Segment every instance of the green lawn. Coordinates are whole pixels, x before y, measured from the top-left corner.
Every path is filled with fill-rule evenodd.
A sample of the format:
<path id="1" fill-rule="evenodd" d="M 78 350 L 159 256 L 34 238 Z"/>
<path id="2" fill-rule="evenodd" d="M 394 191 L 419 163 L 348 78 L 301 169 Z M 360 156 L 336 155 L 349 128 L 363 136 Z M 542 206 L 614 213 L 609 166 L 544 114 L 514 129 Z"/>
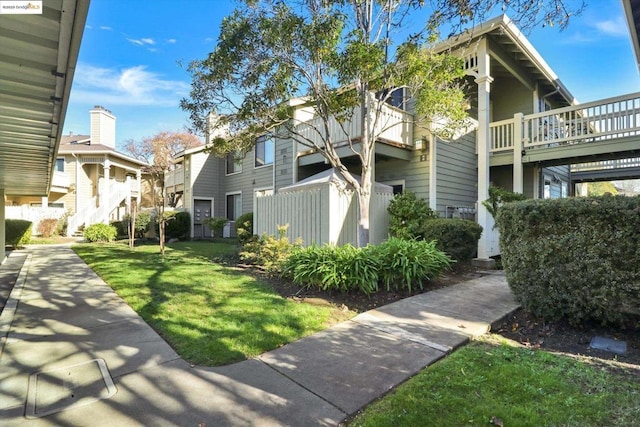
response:
<path id="1" fill-rule="evenodd" d="M 509 427 L 518 426 L 636 426 L 640 417 L 640 383 L 637 376 L 610 372 L 569 357 L 509 345 L 505 342 L 499 343 L 494 336 L 483 342 L 474 342 L 462 348 L 421 372 L 385 397 L 371 405 L 348 424 L 352 426 L 479 426 L 502 425 Z"/>
<path id="2" fill-rule="evenodd" d="M 340 309 L 295 302 L 282 298 L 266 284 L 243 271 L 211 261 L 237 250 L 234 244 L 203 242 L 182 242 L 169 245 L 164 256 L 160 256 L 158 245 L 139 246 L 132 251 L 123 243 L 74 245 L 73 249 L 147 322 L 163 336 L 184 359 L 197 364 L 212 366 L 227 364 L 252 357 L 323 329 L 336 320 L 342 320 L 353 313 L 340 313 Z"/>

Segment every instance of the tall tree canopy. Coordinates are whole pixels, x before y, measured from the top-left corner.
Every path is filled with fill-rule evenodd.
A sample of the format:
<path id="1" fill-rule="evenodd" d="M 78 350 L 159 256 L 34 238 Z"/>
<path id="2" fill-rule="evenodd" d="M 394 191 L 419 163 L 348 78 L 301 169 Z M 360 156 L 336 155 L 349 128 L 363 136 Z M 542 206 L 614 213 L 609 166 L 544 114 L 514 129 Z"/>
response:
<path id="1" fill-rule="evenodd" d="M 431 48 L 438 37 L 438 30 L 444 23 L 455 32 L 468 23 L 478 22 L 500 5 L 526 26 L 541 22 L 565 26 L 574 12 L 565 5 L 572 0 L 314 0 L 283 1 L 275 0 L 246 0 L 229 16 L 224 19 L 216 47 L 205 59 L 192 62 L 189 67 L 192 78 L 191 96 L 181 101 L 182 108 L 189 112 L 193 127 L 201 132 L 218 135 L 212 142 L 212 150 L 219 155 L 235 152 L 246 152 L 254 145 L 257 137 L 268 132 L 283 133 L 323 155 L 355 189 L 359 204 L 359 245 L 369 242 L 369 205 L 371 194 L 376 141 L 387 125 L 382 116 L 383 107 L 397 88 L 404 88 L 405 101 L 411 108 L 414 122 L 446 138 L 463 125 L 466 117 L 464 94 L 461 82 L 464 75 L 461 59 L 445 54 L 435 54 Z M 336 140 L 345 141 L 360 164 L 360 180 L 349 172 L 336 152 Z M 300 107 L 310 108 L 316 120 L 303 122 L 292 111 Z M 356 114 L 361 116 L 361 128 L 354 134 L 348 123 Z M 329 131 L 336 118 L 341 128 L 340 137 Z M 215 113 L 216 120 L 207 124 L 208 113 Z M 409 24 L 416 26 L 410 34 L 405 30 Z M 423 24 L 414 22 L 417 16 Z M 440 126 L 430 126 L 437 120 Z"/>

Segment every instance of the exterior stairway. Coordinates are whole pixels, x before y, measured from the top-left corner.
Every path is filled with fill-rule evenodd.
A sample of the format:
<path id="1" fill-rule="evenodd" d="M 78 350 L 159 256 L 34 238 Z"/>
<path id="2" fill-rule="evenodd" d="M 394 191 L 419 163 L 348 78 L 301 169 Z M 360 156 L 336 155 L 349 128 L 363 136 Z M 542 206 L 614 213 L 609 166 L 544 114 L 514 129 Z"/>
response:
<path id="1" fill-rule="evenodd" d="M 68 218 L 67 227 L 67 236 L 75 236 L 85 227 L 97 223 L 108 223 L 110 213 L 114 211 L 123 202 L 132 196 L 131 187 L 130 182 L 123 182 L 111 181 L 109 184 L 109 199 L 106 203 L 99 205 L 99 197 L 95 196 L 73 215 Z"/>

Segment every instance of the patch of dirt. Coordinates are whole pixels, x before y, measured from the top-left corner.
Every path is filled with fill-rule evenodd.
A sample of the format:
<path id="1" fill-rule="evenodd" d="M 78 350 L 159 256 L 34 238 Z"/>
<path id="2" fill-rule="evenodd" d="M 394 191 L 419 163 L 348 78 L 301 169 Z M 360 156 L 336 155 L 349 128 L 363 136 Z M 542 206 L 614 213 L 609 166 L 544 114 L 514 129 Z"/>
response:
<path id="1" fill-rule="evenodd" d="M 488 273 L 473 266 L 469 262 L 460 262 L 453 265 L 451 270 L 444 273 L 436 279 L 425 283 L 422 289 L 415 289 L 411 291 L 390 291 L 382 290 L 369 296 L 357 293 L 347 293 L 323 291 L 316 289 L 304 289 L 293 283 L 279 279 L 271 279 L 261 274 L 261 279 L 267 280 L 276 291 L 285 298 L 321 305 L 331 305 L 360 313 L 412 296 L 486 275 Z"/>
<path id="2" fill-rule="evenodd" d="M 594 324 L 587 324 L 582 327 L 574 327 L 565 320 L 553 321 L 546 321 L 520 309 L 507 318 L 494 332 L 504 337 L 515 341 L 527 347 L 565 354 L 613 371 L 620 371 L 640 377 L 640 323 L 627 328 L 605 327 Z M 627 349 L 625 354 L 618 354 L 608 351 L 590 348 L 592 338 L 597 336 L 626 342 Z"/>

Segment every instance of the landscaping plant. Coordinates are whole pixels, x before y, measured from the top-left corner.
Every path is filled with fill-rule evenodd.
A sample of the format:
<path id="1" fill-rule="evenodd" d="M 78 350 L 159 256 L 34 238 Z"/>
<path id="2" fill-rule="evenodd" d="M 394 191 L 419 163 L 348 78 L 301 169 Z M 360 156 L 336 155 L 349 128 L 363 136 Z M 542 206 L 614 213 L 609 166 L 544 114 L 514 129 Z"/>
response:
<path id="1" fill-rule="evenodd" d="M 204 223 L 213 233 L 213 237 L 217 237 L 219 238 L 223 237 L 223 232 L 225 225 L 230 221 L 224 217 L 208 217 L 210 218 L 205 218 Z"/>
<path id="2" fill-rule="evenodd" d="M 253 230 L 253 212 L 248 212 L 238 217 L 235 224 L 236 228 L 236 232 L 239 242 L 242 244 L 246 243 L 254 237 Z"/>
<path id="3" fill-rule="evenodd" d="M 5 241 L 7 245 L 11 245 L 15 249 L 22 247 L 30 242 L 32 235 L 32 222 L 27 220 L 15 219 L 5 219 Z"/>
<path id="4" fill-rule="evenodd" d="M 423 224 L 421 235 L 421 239 L 428 241 L 436 241 L 436 247 L 447 254 L 452 258 L 459 261 L 471 259 L 477 249 L 477 244 L 482 232 L 482 227 L 474 221 L 459 219 L 446 219 L 440 218 L 427 221 Z"/>
<path id="5" fill-rule="evenodd" d="M 249 240 L 244 243 L 243 248 L 239 255 L 242 260 L 250 262 L 260 266 L 270 273 L 278 273 L 282 271 L 282 266 L 285 261 L 293 249 L 302 245 L 302 240 L 298 238 L 292 244 L 286 235 L 288 228 L 288 224 L 277 226 L 278 233 L 278 237 L 276 237 L 264 234 L 254 239 Z"/>
<path id="6" fill-rule="evenodd" d="M 45 238 L 49 238 L 55 234 L 58 222 L 58 219 L 52 218 L 46 218 L 48 219 L 43 219 L 38 223 L 37 230 L 40 236 Z"/>
<path id="7" fill-rule="evenodd" d="M 389 213 L 389 231 L 392 236 L 404 239 L 411 239 L 422 238 L 424 225 L 426 221 L 438 218 L 437 213 L 428 207 L 428 203 L 423 199 L 417 197 L 412 191 L 405 191 L 402 193 L 396 194 L 390 203 L 387 209 Z"/>
<path id="8" fill-rule="evenodd" d="M 572 324 L 581 324 L 590 319 L 605 324 L 626 324 L 640 315 L 640 207 L 640 197 L 609 196 L 594 198 L 578 198 L 543 200 L 530 200 L 507 204 L 499 209 L 497 218 L 502 252 L 502 263 L 510 286 L 516 298 L 525 309 L 539 316 L 555 319 L 566 317 Z"/>
<path id="9" fill-rule="evenodd" d="M 83 232 L 83 236 L 86 241 L 91 243 L 96 242 L 110 242 L 115 240 L 117 236 L 117 232 L 116 228 L 112 225 L 104 224 L 100 223 L 96 223 L 89 226 L 85 228 Z"/>

